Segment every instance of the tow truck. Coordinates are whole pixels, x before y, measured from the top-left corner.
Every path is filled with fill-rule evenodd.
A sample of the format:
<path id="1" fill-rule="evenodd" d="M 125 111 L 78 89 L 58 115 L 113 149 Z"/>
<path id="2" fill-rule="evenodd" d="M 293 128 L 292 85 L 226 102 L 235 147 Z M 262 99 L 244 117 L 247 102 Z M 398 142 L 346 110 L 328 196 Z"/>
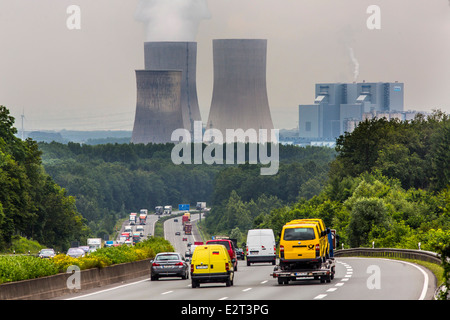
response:
<path id="1" fill-rule="evenodd" d="M 318 280 L 322 283 L 329 282 L 334 279 L 335 272 L 334 245 L 332 239 L 335 234 L 335 230 L 325 229 L 318 229 L 323 222 L 319 219 L 305 221 L 303 220 L 294 220 L 285 224 L 280 235 L 280 243 L 279 260 L 273 271 L 270 275 L 278 280 L 278 284 L 282 285 L 294 280 L 312 279 Z M 326 250 L 321 250 L 326 247 Z"/>
<path id="2" fill-rule="evenodd" d="M 271 275 L 272 277 L 277 279 L 279 284 L 287 284 L 291 281 L 296 280 L 302 280 L 309 279 L 320 280 L 321 283 L 329 283 L 334 279 L 335 271 L 335 262 L 334 258 L 331 258 L 326 261 L 322 263 L 319 269 L 298 268 L 287 270 L 281 269 L 279 265 L 275 266 L 273 273 Z"/>

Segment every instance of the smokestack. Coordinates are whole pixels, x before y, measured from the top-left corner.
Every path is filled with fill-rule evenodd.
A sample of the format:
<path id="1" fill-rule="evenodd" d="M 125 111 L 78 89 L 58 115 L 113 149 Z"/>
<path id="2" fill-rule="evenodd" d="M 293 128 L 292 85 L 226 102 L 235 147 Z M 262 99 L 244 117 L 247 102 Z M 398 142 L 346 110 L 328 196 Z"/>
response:
<path id="1" fill-rule="evenodd" d="M 181 89 L 181 104 L 183 123 L 179 128 L 184 128 L 192 132 L 194 121 L 201 121 L 201 117 L 199 109 L 196 84 L 196 72 L 197 46 L 197 42 L 145 42 L 144 46 L 145 54 L 145 70 L 182 70 Z"/>
<path id="2" fill-rule="evenodd" d="M 207 128 L 219 129 L 224 135 L 227 129 L 241 129 L 246 130 L 273 129 L 273 125 L 268 100 L 266 82 L 266 70 L 267 40 L 255 39 L 225 39 L 223 40 L 213 40 L 214 78 L 213 93 Z"/>
<path id="3" fill-rule="evenodd" d="M 181 94 L 182 72 L 179 70 L 136 70 L 137 92 L 137 102 L 135 120 L 131 142 L 135 144 L 144 143 L 170 143 L 172 132 L 176 129 L 183 127 L 183 123 L 181 105 Z"/>

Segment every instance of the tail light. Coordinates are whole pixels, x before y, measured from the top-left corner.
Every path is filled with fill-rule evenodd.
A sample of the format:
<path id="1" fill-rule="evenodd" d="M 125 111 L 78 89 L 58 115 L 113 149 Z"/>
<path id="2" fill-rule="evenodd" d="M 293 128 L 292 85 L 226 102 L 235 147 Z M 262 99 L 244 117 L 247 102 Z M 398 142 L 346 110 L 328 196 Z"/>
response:
<path id="1" fill-rule="evenodd" d="M 183 262 L 179 262 L 174 265 L 178 266 L 183 266 Z"/>
<path id="2" fill-rule="evenodd" d="M 274 253 L 276 253 L 276 245 L 274 245 L 273 250 Z"/>
<path id="3" fill-rule="evenodd" d="M 229 271 L 229 263 L 225 263 L 226 272 L 227 271 Z"/>
<path id="4" fill-rule="evenodd" d="M 282 245 L 280 245 L 280 251 L 279 255 L 280 253 L 280 258 L 284 258 L 284 246 Z"/>
<path id="5" fill-rule="evenodd" d="M 316 257 L 319 257 L 320 255 L 320 245 L 318 244 L 316 244 L 315 249 L 316 253 Z"/>
<path id="6" fill-rule="evenodd" d="M 194 264 L 191 264 L 190 269 L 193 274 L 194 271 Z"/>
<path id="7" fill-rule="evenodd" d="M 152 265 L 152 266 L 156 267 L 154 266 L 160 266 L 160 264 L 158 263 L 153 262 Z"/>

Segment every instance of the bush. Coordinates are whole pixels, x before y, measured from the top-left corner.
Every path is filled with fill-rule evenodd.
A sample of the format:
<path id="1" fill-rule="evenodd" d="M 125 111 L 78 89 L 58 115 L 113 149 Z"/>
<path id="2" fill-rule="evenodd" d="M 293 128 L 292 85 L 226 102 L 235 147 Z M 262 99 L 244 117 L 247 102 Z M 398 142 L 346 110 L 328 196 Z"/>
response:
<path id="1" fill-rule="evenodd" d="M 58 273 L 58 268 L 51 260 L 43 259 L 33 256 L 0 256 L 0 283 L 24 280 L 53 275 Z"/>

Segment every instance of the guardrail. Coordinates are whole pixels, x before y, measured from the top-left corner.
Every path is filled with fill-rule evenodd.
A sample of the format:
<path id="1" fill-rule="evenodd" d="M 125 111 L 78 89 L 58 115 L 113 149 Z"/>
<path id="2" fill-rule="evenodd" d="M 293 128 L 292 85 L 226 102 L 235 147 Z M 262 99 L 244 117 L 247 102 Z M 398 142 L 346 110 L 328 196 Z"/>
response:
<path id="1" fill-rule="evenodd" d="M 403 249 L 383 248 L 353 248 L 351 249 L 346 249 L 336 250 L 334 253 L 335 257 L 346 257 L 357 256 L 395 258 L 399 258 L 412 259 L 430 262 L 435 263 L 441 265 L 441 260 L 440 256 L 436 253 L 428 251 L 420 250 Z"/>

